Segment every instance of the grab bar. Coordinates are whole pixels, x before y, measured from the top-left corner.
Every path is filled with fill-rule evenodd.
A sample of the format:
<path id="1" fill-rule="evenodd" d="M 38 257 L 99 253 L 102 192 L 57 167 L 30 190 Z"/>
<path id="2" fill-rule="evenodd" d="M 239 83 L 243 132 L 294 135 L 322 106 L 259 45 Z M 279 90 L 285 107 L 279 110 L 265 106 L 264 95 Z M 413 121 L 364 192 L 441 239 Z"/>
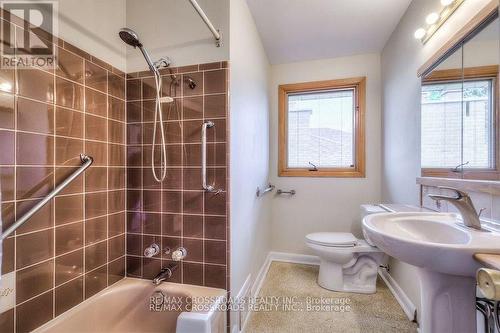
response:
<path id="1" fill-rule="evenodd" d="M 7 230 L 3 232 L 1 236 L 2 240 L 6 238 L 18 228 L 22 225 L 37 212 L 46 204 L 66 187 L 75 179 L 87 169 L 93 162 L 93 158 L 87 155 L 81 154 L 80 158 L 83 164 L 74 172 L 45 197 L 44 199 L 39 202 L 11 226 Z"/>
<path id="2" fill-rule="evenodd" d="M 271 184 L 267 184 L 269 185 L 264 189 L 262 190 L 258 187 L 257 186 L 256 196 L 259 197 L 260 197 L 274 190 L 275 188 L 275 186 Z"/>
<path id="3" fill-rule="evenodd" d="M 207 159 L 206 155 L 207 155 L 206 149 L 207 151 L 207 138 L 206 136 L 207 128 L 211 128 L 215 126 L 214 122 L 210 121 L 205 121 L 202 126 L 201 137 L 201 142 L 202 147 L 201 148 L 202 170 L 202 186 L 205 191 L 210 192 L 214 191 L 214 187 L 210 185 L 207 185 Z"/>
<path id="4" fill-rule="evenodd" d="M 206 15 L 203 10 L 196 1 L 197 0 L 189 0 L 191 4 L 197 12 L 209 29 L 213 35 L 215 39 L 216 43 L 217 48 L 218 47 L 222 46 L 221 36 L 220 31 L 215 28 Z"/>

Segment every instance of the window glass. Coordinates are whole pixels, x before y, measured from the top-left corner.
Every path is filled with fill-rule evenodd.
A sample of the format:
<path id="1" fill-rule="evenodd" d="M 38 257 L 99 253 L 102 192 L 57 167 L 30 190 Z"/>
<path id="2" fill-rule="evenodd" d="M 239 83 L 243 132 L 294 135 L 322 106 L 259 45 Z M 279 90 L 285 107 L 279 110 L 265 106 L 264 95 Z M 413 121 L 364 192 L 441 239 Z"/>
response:
<path id="1" fill-rule="evenodd" d="M 462 163 L 464 168 L 472 168 L 489 169 L 494 168 L 494 123 L 493 80 L 472 80 L 461 82 L 452 82 L 425 84 L 422 88 L 422 168 L 454 168 Z"/>
<path id="2" fill-rule="evenodd" d="M 355 93 L 354 89 L 344 89 L 316 92 L 309 92 L 288 94 L 288 113 L 287 118 L 288 168 L 294 168 L 337 168 L 354 167 L 354 135 Z"/>

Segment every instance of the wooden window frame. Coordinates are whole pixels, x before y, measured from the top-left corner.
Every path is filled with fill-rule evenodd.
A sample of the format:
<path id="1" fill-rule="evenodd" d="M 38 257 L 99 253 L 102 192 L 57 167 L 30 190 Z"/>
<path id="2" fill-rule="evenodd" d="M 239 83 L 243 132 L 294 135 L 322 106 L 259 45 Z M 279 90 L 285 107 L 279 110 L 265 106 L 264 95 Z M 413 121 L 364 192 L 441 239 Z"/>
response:
<path id="1" fill-rule="evenodd" d="M 365 123 L 366 101 L 366 77 L 356 77 L 343 79 L 300 83 L 280 85 L 278 89 L 279 107 L 279 147 L 278 176 L 283 177 L 321 177 L 344 178 L 365 178 Z M 344 168 L 320 168 L 316 171 L 310 170 L 306 168 L 289 168 L 287 164 L 288 132 L 287 128 L 288 108 L 287 97 L 290 93 L 313 92 L 319 92 L 340 89 L 354 89 L 355 98 L 354 129 L 354 167 Z"/>
<path id="2" fill-rule="evenodd" d="M 461 69 L 457 69 L 437 70 L 432 72 L 427 76 L 422 79 L 422 85 L 429 83 L 449 82 L 466 80 L 483 79 L 493 79 L 494 103 L 495 101 L 493 118 L 494 120 L 493 129 L 495 161 L 495 168 L 489 169 L 465 169 L 459 172 L 455 172 L 449 168 L 421 168 L 421 173 L 422 177 L 431 177 L 446 178 L 465 179 L 488 180 L 500 180 L 500 110 L 499 91 L 500 85 L 498 81 L 499 77 L 499 66 L 495 65 L 485 66 L 472 67 Z"/>

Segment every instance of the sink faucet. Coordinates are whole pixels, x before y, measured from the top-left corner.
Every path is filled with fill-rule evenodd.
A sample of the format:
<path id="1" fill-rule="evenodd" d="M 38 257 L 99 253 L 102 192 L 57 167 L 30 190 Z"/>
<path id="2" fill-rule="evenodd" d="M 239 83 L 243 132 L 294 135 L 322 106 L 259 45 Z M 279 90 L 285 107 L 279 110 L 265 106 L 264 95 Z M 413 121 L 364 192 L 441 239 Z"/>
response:
<path id="1" fill-rule="evenodd" d="M 458 190 L 454 188 L 446 187 L 437 187 L 440 189 L 449 190 L 455 192 L 456 196 L 448 196 L 432 194 L 428 195 L 430 198 L 439 202 L 441 200 L 449 202 L 455 206 L 459 211 L 462 217 L 464 225 L 470 228 L 481 230 L 480 214 L 478 214 L 469 195 L 465 192 Z"/>
<path id="2" fill-rule="evenodd" d="M 177 269 L 178 265 L 173 263 L 171 263 L 166 267 L 162 269 L 159 273 L 152 281 L 154 285 L 158 285 L 162 282 L 166 280 L 171 278 L 173 274 L 173 272 Z"/>

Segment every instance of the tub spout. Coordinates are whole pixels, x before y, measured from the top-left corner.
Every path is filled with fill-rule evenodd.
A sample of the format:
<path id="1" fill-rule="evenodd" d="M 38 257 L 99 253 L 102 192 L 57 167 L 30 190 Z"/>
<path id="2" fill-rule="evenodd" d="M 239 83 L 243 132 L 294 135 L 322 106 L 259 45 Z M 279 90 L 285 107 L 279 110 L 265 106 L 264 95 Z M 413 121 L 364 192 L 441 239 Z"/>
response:
<path id="1" fill-rule="evenodd" d="M 173 274 L 173 273 L 177 268 L 178 267 L 177 264 L 169 264 L 168 266 L 162 269 L 159 273 L 152 281 L 154 285 L 158 285 L 162 282 L 171 278 Z"/>

